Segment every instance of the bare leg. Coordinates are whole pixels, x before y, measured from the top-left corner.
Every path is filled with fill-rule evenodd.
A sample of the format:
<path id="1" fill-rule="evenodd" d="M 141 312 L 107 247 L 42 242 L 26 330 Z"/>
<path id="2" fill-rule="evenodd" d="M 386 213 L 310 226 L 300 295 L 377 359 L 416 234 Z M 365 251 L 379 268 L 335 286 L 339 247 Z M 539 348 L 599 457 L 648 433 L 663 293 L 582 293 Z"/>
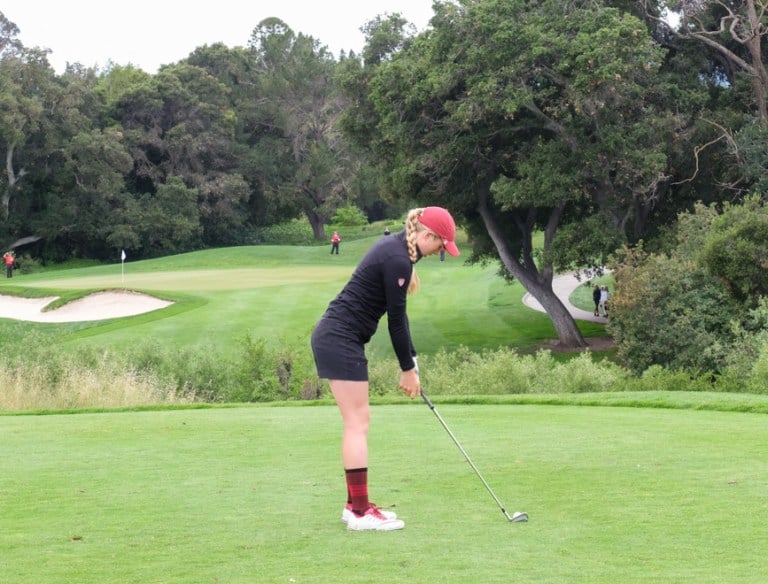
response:
<path id="1" fill-rule="evenodd" d="M 368 397 L 369 385 L 367 381 L 360 382 L 356 381 L 329 380 L 331 391 L 340 410 L 343 421 L 343 432 L 341 453 L 344 469 L 366 468 L 368 464 L 368 451 L 367 440 L 370 418 L 369 398 Z"/>
<path id="2" fill-rule="evenodd" d="M 367 439 L 370 421 L 369 386 L 367 381 L 361 382 L 337 380 L 330 380 L 330 387 L 341 413 L 343 421 L 342 459 L 347 481 L 348 506 L 344 508 L 349 514 L 346 522 L 349 530 L 369 530 L 386 531 L 404 528 L 404 522 L 391 512 L 383 512 L 371 504 L 368 498 L 367 472 L 368 462 L 368 450 Z"/>

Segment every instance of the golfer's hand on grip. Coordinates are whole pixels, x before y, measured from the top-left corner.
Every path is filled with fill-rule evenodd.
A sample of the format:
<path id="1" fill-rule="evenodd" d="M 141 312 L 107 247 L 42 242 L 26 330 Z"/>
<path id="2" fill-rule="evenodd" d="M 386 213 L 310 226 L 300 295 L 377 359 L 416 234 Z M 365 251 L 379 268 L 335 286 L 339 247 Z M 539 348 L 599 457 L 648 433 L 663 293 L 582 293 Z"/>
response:
<path id="1" fill-rule="evenodd" d="M 420 381 L 416 368 L 410 370 L 401 372 L 399 386 L 402 391 L 412 399 L 420 395 Z"/>

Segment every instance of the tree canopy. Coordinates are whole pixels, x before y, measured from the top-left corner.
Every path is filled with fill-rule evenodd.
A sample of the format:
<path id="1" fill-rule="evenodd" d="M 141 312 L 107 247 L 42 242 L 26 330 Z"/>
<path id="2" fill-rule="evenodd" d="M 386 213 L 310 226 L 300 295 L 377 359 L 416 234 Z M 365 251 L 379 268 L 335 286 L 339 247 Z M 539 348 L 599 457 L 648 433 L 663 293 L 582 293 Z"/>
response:
<path id="1" fill-rule="evenodd" d="M 431 30 L 402 44 L 402 49 L 385 59 L 371 59 L 346 86 L 356 101 L 347 113 L 346 128 L 388 169 L 389 189 L 422 204 L 442 204 L 459 214 L 473 242 L 473 260 L 499 259 L 505 275 L 516 278 L 539 300 L 553 320 L 561 342 L 570 346 L 585 344 L 571 316 L 551 290 L 554 271 L 601 265 L 608 253 L 624 242 L 635 242 L 648 233 L 659 212 L 677 206 L 668 189 L 680 160 L 676 136 L 695 113 L 680 109 L 680 103 L 695 103 L 703 98 L 695 90 L 683 92 L 689 82 L 675 84 L 665 70 L 666 52 L 653 38 L 646 24 L 632 14 L 591 2 L 538 2 L 486 0 L 436 3 Z M 397 29 L 398 21 L 391 19 L 368 32 L 372 41 Z M 544 234 L 543 250 L 534 250 L 533 236 L 540 231 Z"/>

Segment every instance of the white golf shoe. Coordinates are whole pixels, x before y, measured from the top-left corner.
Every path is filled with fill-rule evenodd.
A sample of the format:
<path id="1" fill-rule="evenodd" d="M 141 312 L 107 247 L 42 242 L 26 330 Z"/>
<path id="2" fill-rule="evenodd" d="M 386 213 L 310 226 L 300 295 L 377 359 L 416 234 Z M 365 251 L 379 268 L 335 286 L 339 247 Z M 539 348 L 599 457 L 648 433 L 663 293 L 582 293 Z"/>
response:
<path id="1" fill-rule="evenodd" d="M 347 524 L 349 520 L 354 514 L 351 503 L 347 503 L 342 512 L 341 519 L 343 523 Z M 395 512 L 382 509 L 378 508 L 374 503 L 370 503 L 370 506 L 377 508 L 382 515 L 388 519 L 393 520 L 398 518 Z"/>
<path id="2" fill-rule="evenodd" d="M 387 531 L 403 529 L 405 523 L 401 520 L 388 518 L 375 506 L 371 505 L 361 517 L 353 513 L 347 522 L 347 529 L 355 531 L 371 530 L 372 531 Z"/>

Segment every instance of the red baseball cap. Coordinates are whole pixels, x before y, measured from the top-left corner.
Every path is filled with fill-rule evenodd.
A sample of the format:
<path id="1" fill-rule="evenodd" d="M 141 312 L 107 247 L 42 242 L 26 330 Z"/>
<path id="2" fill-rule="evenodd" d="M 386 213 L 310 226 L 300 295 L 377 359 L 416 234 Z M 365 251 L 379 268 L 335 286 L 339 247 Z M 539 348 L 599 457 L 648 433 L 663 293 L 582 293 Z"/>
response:
<path id="1" fill-rule="evenodd" d="M 418 218 L 419 222 L 440 237 L 446 250 L 451 256 L 459 256 L 460 253 L 455 243 L 456 229 L 454 220 L 448 211 L 442 207 L 424 207 L 421 215 Z"/>

